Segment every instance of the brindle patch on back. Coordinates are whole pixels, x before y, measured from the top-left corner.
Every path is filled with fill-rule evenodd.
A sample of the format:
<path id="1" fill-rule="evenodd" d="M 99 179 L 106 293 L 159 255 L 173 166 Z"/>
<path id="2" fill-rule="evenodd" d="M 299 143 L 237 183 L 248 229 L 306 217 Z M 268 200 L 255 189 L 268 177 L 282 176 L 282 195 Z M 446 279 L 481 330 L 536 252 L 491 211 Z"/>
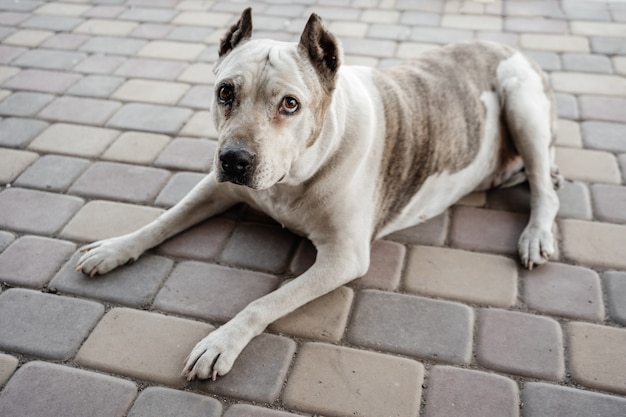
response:
<path id="1" fill-rule="evenodd" d="M 475 158 L 479 150 L 484 134 L 485 109 L 480 99 L 482 91 L 496 91 L 496 69 L 499 62 L 515 52 L 506 46 L 483 42 L 473 42 L 448 46 L 422 54 L 420 58 L 402 66 L 374 72 L 374 81 L 381 95 L 385 111 L 386 135 L 378 187 L 379 210 L 376 231 L 398 216 L 429 176 L 445 172 L 454 173 L 468 166 Z"/>

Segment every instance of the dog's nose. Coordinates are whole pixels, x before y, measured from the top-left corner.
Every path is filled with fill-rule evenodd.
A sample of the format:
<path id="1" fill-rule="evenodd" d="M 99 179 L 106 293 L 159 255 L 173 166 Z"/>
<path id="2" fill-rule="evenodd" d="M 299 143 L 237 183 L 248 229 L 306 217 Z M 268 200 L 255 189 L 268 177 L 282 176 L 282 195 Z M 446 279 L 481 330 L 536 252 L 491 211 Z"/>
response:
<path id="1" fill-rule="evenodd" d="M 242 177 L 250 171 L 254 161 L 254 156 L 245 149 L 239 149 L 235 150 L 225 150 L 220 156 L 220 161 L 223 172 L 229 176 L 236 177 Z"/>

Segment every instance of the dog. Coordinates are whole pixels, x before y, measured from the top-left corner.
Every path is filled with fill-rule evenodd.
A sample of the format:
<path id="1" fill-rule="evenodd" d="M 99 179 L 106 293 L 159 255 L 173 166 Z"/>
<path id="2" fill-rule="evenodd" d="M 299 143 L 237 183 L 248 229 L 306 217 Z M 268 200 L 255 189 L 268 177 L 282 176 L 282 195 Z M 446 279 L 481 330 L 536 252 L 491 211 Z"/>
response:
<path id="1" fill-rule="evenodd" d="M 497 43 L 471 42 L 449 45 L 426 52 L 408 64 L 383 70 L 342 65 L 342 50 L 335 36 L 324 27 L 319 16 L 312 13 L 297 44 L 252 39 L 252 16 L 249 7 L 226 33 L 219 46 L 212 115 L 219 137 L 213 170 L 178 203 L 154 221 L 132 233 L 83 246 L 76 269 L 93 277 L 138 258 L 142 253 L 178 233 L 241 202 L 265 212 L 286 227 L 309 238 L 318 251 L 314 265 L 297 278 L 252 303 L 197 344 L 187 358 L 183 373 L 189 380 L 213 378 L 227 374 L 248 342 L 275 320 L 366 273 L 369 267 L 371 243 L 379 237 L 435 217 L 471 191 L 510 186 L 528 180 L 531 192 L 531 217 L 518 242 L 520 262 L 528 269 L 546 262 L 554 251 L 553 223 L 560 204 L 554 187 L 562 181 L 553 162 L 555 109 L 553 95 L 540 68 L 514 49 Z"/>

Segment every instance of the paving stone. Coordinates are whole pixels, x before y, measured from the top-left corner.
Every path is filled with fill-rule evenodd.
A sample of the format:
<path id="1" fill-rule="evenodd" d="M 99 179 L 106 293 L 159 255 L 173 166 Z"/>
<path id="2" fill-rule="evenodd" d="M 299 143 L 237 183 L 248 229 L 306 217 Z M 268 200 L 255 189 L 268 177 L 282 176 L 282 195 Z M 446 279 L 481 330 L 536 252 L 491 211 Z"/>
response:
<path id="1" fill-rule="evenodd" d="M 38 158 L 38 154 L 26 151 L 0 148 L 0 162 L 3 162 L 0 166 L 0 184 L 10 184 L 15 178 Z"/>
<path id="2" fill-rule="evenodd" d="M 449 216 L 447 211 L 422 223 L 393 233 L 387 236 L 386 238 L 408 244 L 419 245 L 425 245 L 442 246 L 445 242 L 448 232 Z"/>
<path id="3" fill-rule="evenodd" d="M 347 322 L 353 298 L 353 291 L 347 287 L 341 287 L 309 303 L 275 322 L 269 327 L 272 332 L 283 333 L 299 337 L 330 342 L 337 342 L 342 338 Z"/>
<path id="4" fill-rule="evenodd" d="M 25 90 L 59 94 L 65 92 L 69 87 L 80 79 L 82 75 L 71 73 L 45 70 L 31 69 L 24 69 L 4 84 L 5 88 Z"/>
<path id="5" fill-rule="evenodd" d="M 132 382 L 113 377 L 55 364 L 34 361 L 26 364 L 19 369 L 0 395 L 0 415 L 8 416 L 53 417 L 63 415 L 101 417 L 122 417 L 131 405 L 137 393 L 137 386 Z"/>
<path id="6" fill-rule="evenodd" d="M 568 26 L 567 21 L 552 19 L 520 17 L 505 17 L 504 22 L 504 30 L 508 32 L 537 33 L 553 33 L 568 34 Z"/>
<path id="7" fill-rule="evenodd" d="M 159 216 L 164 210 L 155 208 L 132 205 L 130 204 L 96 200 L 88 203 L 83 207 L 76 214 L 61 232 L 61 236 L 70 239 L 80 241 L 94 241 L 122 235 L 132 232 L 145 225 Z"/>
<path id="8" fill-rule="evenodd" d="M 558 92 L 554 94 L 556 103 L 557 113 L 560 118 L 571 119 L 579 119 L 579 108 L 577 100 L 575 96 L 569 94 L 559 93 Z"/>
<path id="9" fill-rule="evenodd" d="M 180 74 L 177 80 L 182 82 L 198 84 L 211 84 L 215 81 L 215 77 L 213 73 L 213 65 L 202 63 L 195 63 L 186 68 L 184 72 Z"/>
<path id="10" fill-rule="evenodd" d="M 565 373 L 564 366 L 562 333 L 558 322 L 550 318 L 522 313 L 496 309 L 482 309 L 479 314 L 476 348 L 476 359 L 481 366 L 499 371 L 535 378 L 558 381 L 562 379 Z"/>
<path id="11" fill-rule="evenodd" d="M 23 148 L 37 135 L 49 125 L 45 122 L 34 119 L 12 118 L 8 118 L 0 121 L 0 145 L 5 147 L 18 148 Z"/>
<path id="12" fill-rule="evenodd" d="M 427 43 L 444 44 L 455 42 L 465 41 L 472 38 L 472 32 L 468 30 L 447 28 L 425 27 L 417 27 L 412 30 L 410 40 Z"/>
<path id="13" fill-rule="evenodd" d="M 68 96 L 64 96 L 55 100 L 39 113 L 39 117 L 56 121 L 83 124 L 98 125 L 102 125 L 121 107 L 121 103 L 114 101 L 86 98 L 81 98 Z"/>
<path id="14" fill-rule="evenodd" d="M 203 139 L 177 138 L 167 144 L 155 162 L 156 166 L 172 169 L 179 169 L 194 170 L 204 172 L 210 171 L 213 165 L 214 155 L 218 144 L 214 141 Z"/>
<path id="15" fill-rule="evenodd" d="M 566 71 L 581 72 L 606 73 L 612 73 L 611 61 L 608 57 L 600 55 L 578 54 L 563 54 L 562 58 L 563 66 Z"/>
<path id="16" fill-rule="evenodd" d="M 267 334 L 262 334 L 251 341 L 242 352 L 235 363 L 232 369 L 226 376 L 220 377 L 218 383 L 209 380 L 196 384 L 200 390 L 214 394 L 243 399 L 249 401 L 268 403 L 274 402 L 281 392 L 296 346 L 294 341 L 286 338 Z"/>
<path id="17" fill-rule="evenodd" d="M 581 132 L 579 124 L 573 121 L 564 119 L 557 119 L 557 137 L 555 145 L 558 146 L 581 148 L 583 144 L 581 136 Z"/>
<path id="18" fill-rule="evenodd" d="M 412 11 L 403 11 L 400 18 L 399 22 L 404 25 L 415 26 L 432 26 L 436 27 L 440 25 L 441 15 L 437 13 L 431 13 L 422 11 L 418 12 Z"/>
<path id="19" fill-rule="evenodd" d="M 406 269 L 404 287 L 410 292 L 435 297 L 440 297 L 480 304 L 508 307 L 516 304 L 517 292 L 517 265 L 513 260 L 499 256 L 474 253 L 444 248 L 435 248 L 424 246 L 417 246 L 410 249 Z"/>
<path id="20" fill-rule="evenodd" d="M 31 15 L 27 13 L 15 12 L 0 12 L 0 24 L 8 26 L 16 26 L 20 23 L 27 19 Z"/>
<path id="21" fill-rule="evenodd" d="M 124 58 L 116 56 L 110 56 L 95 53 L 79 63 L 73 70 L 74 71 L 97 74 L 110 74 L 123 63 L 127 61 Z"/>
<path id="22" fill-rule="evenodd" d="M 626 37 L 626 28 L 623 24 L 617 23 L 600 22 L 580 21 L 573 21 L 569 23 L 572 33 L 579 35 L 592 36 Z"/>
<path id="23" fill-rule="evenodd" d="M 215 260 L 221 252 L 227 240 L 235 226 L 235 222 L 226 218 L 214 217 L 194 226 L 162 243 L 157 249 L 158 253 L 164 254 L 170 256 L 189 258 L 196 260 L 208 261 Z"/>
<path id="24" fill-rule="evenodd" d="M 626 297 L 626 272 L 618 271 L 608 271 L 603 274 L 603 281 L 607 296 L 609 317 L 616 322 L 622 325 L 626 325 L 626 305 L 623 301 Z"/>
<path id="25" fill-rule="evenodd" d="M 102 75 L 91 75 L 83 78 L 68 90 L 68 94 L 102 98 L 107 98 L 124 82 L 124 78 Z"/>
<path id="26" fill-rule="evenodd" d="M 272 291 L 277 286 L 277 278 L 273 276 L 256 272 L 239 270 L 212 264 L 191 261 L 178 264 L 155 299 L 154 306 L 163 311 L 191 316 L 216 322 L 225 322 L 229 320 L 251 302 Z"/>
<path id="27" fill-rule="evenodd" d="M 83 53 L 63 51 L 59 51 L 40 49 L 34 49 L 23 54 L 11 63 L 18 66 L 41 68 L 53 70 L 68 70 L 70 69 L 87 56 L 87 55 Z"/>
<path id="28" fill-rule="evenodd" d="M 22 29 L 13 33 L 7 37 L 3 39 L 3 43 L 7 45 L 13 45 L 27 47 L 36 47 L 44 41 L 54 34 L 54 32 L 42 30 Z"/>
<path id="29" fill-rule="evenodd" d="M 138 52 L 138 56 L 146 58 L 167 59 L 182 61 L 192 61 L 199 56 L 205 47 L 203 44 L 188 43 L 169 41 L 152 41 L 146 45 Z"/>
<path id="30" fill-rule="evenodd" d="M 221 259 L 225 264 L 236 265 L 247 268 L 263 270 L 268 272 L 277 273 L 283 272 L 287 267 L 294 247 L 297 241 L 295 235 L 288 231 L 272 225 L 245 223 L 238 225 L 226 245 L 222 254 Z"/>
<path id="31" fill-rule="evenodd" d="M 75 125 L 63 123 L 58 123 L 50 126 L 32 141 L 28 147 L 28 149 L 41 152 L 45 152 L 65 154 L 87 157 L 96 157 L 104 151 L 119 134 L 116 130 Z"/>
<path id="32" fill-rule="evenodd" d="M 26 1 L 14 2 L 6 2 L 1 5 L 2 9 L 5 10 L 24 11 L 22 12 L 30 11 L 42 5 L 40 2 L 32 0 L 24 0 Z"/>
<path id="33" fill-rule="evenodd" d="M 626 226 L 576 220 L 561 220 L 560 225 L 561 232 L 563 239 L 563 246 L 562 250 L 565 258 L 573 260 L 584 265 L 595 266 L 603 268 L 609 268 L 626 269 L 626 261 L 621 250 L 626 244 Z"/>
<path id="34" fill-rule="evenodd" d="M 404 358 L 388 356 L 377 353 L 318 343 L 307 343 L 300 350 L 283 396 L 283 401 L 287 407 L 306 412 L 331 416 L 357 415 L 367 417 L 417 415 L 420 407 L 421 387 L 424 375 L 424 369 L 420 363 Z"/>
<path id="35" fill-rule="evenodd" d="M 404 264 L 404 260 L 406 249 L 404 246 L 394 242 L 381 240 L 373 243 L 370 258 L 370 265 L 366 275 L 351 282 L 355 285 L 394 291 L 399 285 Z"/>
<path id="36" fill-rule="evenodd" d="M 44 287 L 56 272 L 75 250 L 76 246 L 72 243 L 60 240 L 33 236 L 22 236 L 10 245 L 0 256 L 0 281 L 15 285 L 36 288 Z"/>
<path id="37" fill-rule="evenodd" d="M 622 394 L 626 394 L 626 363 L 622 360 L 626 354 L 626 330 L 622 329 L 579 322 L 572 322 L 567 325 L 569 361 L 569 365 L 573 379 L 588 387 Z"/>
<path id="38" fill-rule="evenodd" d="M 9 188 L 0 193 L 0 210 L 4 215 L 0 217 L 0 227 L 21 232 L 48 235 L 54 234 L 64 225 L 83 204 L 83 200 L 79 198 L 16 188 Z"/>
<path id="39" fill-rule="evenodd" d="M 591 185 L 591 191 L 593 199 L 594 213 L 599 220 L 614 223 L 626 223 L 626 215 L 624 212 L 623 208 L 626 203 L 626 187 L 613 185 L 597 184 Z"/>
<path id="40" fill-rule="evenodd" d="M 481 30 L 502 31 L 503 27 L 503 22 L 502 18 L 497 16 L 475 15 L 452 14 L 448 13 L 442 16 L 441 23 L 442 27 L 456 28 L 458 29 Z"/>
<path id="41" fill-rule="evenodd" d="M 205 336 L 213 328 L 207 324 L 143 311 L 124 308 L 113 308 L 103 317 L 76 355 L 76 362 L 82 366 L 176 387 L 182 387 L 188 384 L 180 372 L 184 360 L 195 344 Z"/>
<path id="42" fill-rule="evenodd" d="M 614 184 L 621 184 L 621 177 L 618 165 L 614 155 L 608 152 L 584 149 L 564 148 L 555 148 L 555 162 L 563 176 L 568 179 L 577 180 L 588 182 L 596 182 Z"/>
<path id="43" fill-rule="evenodd" d="M 176 28 L 167 34 L 167 39 L 170 40 L 175 41 L 198 42 L 202 42 L 207 36 L 213 32 L 213 29 L 209 28 L 181 26 Z"/>
<path id="44" fill-rule="evenodd" d="M 617 56 L 612 58 L 612 63 L 616 73 L 623 75 L 626 75 L 626 57 L 621 57 Z"/>
<path id="45" fill-rule="evenodd" d="M 106 126 L 117 128 L 135 130 L 142 130 L 159 133 L 170 134 L 177 134 L 185 122 L 192 114 L 192 110 L 179 108 L 154 105 L 150 104 L 137 104 L 131 103 L 123 106 L 108 122 Z"/>
<path id="46" fill-rule="evenodd" d="M 561 70 L 561 61 L 559 55 L 553 52 L 539 51 L 524 51 L 524 55 L 525 55 L 534 61 L 545 71 L 556 71 Z"/>
<path id="47" fill-rule="evenodd" d="M 595 415 L 609 417 L 621 417 L 626 406 L 626 399 L 614 396 L 538 382 L 526 382 L 523 388 L 521 400 L 523 404 L 522 413 L 523 417 L 541 417 L 545 416 L 556 417 L 586 417 Z"/>
<path id="48" fill-rule="evenodd" d="M 165 170 L 113 162 L 96 162 L 89 167 L 73 184 L 68 192 L 90 198 L 113 200 L 135 203 L 148 203 L 153 201 L 170 176 L 169 172 Z"/>
<path id="49" fill-rule="evenodd" d="M 33 12 L 36 14 L 44 14 L 64 16 L 78 16 L 83 15 L 86 11 L 90 9 L 90 6 L 85 5 L 61 3 L 48 3 L 50 4 L 45 4 L 38 8 Z"/>
<path id="50" fill-rule="evenodd" d="M 626 80 L 622 77 L 613 75 L 569 72 L 552 72 L 550 75 L 551 84 L 555 91 L 558 91 L 573 94 L 592 94 L 608 96 L 626 96 Z"/>
<path id="51" fill-rule="evenodd" d="M 185 63 L 165 60 L 143 59 L 130 58 L 123 63 L 115 72 L 115 74 L 127 77 L 134 77 L 154 79 L 161 79 L 172 80 L 176 79 L 181 72 L 188 66 Z"/>
<path id="52" fill-rule="evenodd" d="M 5 231 L 0 230 L 0 252 L 4 250 L 7 247 L 14 241 L 15 237 L 13 234 Z"/>
<path id="53" fill-rule="evenodd" d="M 143 23 L 131 32 L 129 36 L 153 40 L 156 39 L 160 39 L 164 38 L 172 31 L 174 27 L 170 25 L 165 24 L 151 23 Z"/>
<path id="54" fill-rule="evenodd" d="M 149 387 L 143 391 L 136 400 L 132 408 L 128 413 L 128 417 L 152 417 L 158 415 L 167 415 L 183 417 L 220 417 L 223 405 L 219 401 L 213 398 L 189 392 L 185 392 L 161 387 Z"/>
<path id="55" fill-rule="evenodd" d="M 54 99 L 54 95 L 29 92 L 15 92 L 9 96 L 0 103 L 0 114 L 7 116 L 16 116 L 29 117 L 34 116 L 49 103 Z"/>
<path id="56" fill-rule="evenodd" d="M 585 147 L 613 152 L 626 152 L 626 124 L 603 122 L 587 121 L 582 123 L 583 140 L 584 140 Z"/>
<path id="57" fill-rule="evenodd" d="M 104 307 L 100 304 L 94 302 L 41 293 L 36 291 L 21 289 L 11 289 L 3 292 L 0 296 L 0 327 L 3 337 L 0 341 L 0 348 L 6 351 L 55 360 L 67 360 L 74 354 L 89 332 L 96 324 L 104 312 Z"/>
<path id="58" fill-rule="evenodd" d="M 56 32 L 63 31 L 70 31 L 81 23 L 83 19 L 75 17 L 69 16 L 39 15 L 35 15 L 21 23 L 21 27 L 36 29 L 42 29 Z"/>
<path id="59" fill-rule="evenodd" d="M 12 77 L 20 71 L 20 69 L 15 67 L 9 66 L 0 66 L 0 84 L 4 82 Z"/>
<path id="60" fill-rule="evenodd" d="M 520 46 L 524 49 L 567 53 L 590 53 L 589 41 L 585 37 L 579 36 L 558 35 L 548 34 L 538 34 L 524 33 L 520 35 Z"/>
<path id="61" fill-rule="evenodd" d="M 15 58 L 19 56 L 28 50 L 25 48 L 8 46 L 6 45 L 0 45 L 0 63 L 5 64 L 9 63 Z"/>
<path id="62" fill-rule="evenodd" d="M 497 375 L 446 366 L 435 366 L 430 370 L 424 417 L 482 417 L 486 416 L 519 417 L 519 395 L 517 385 L 513 380 Z"/>
<path id="63" fill-rule="evenodd" d="M 79 50 L 93 53 L 97 53 L 117 55 L 134 55 L 148 43 L 145 40 L 104 36 L 94 36 L 82 45 Z"/>
<path id="64" fill-rule="evenodd" d="M 106 151 L 102 156 L 102 159 L 108 159 L 116 161 L 137 164 L 150 164 L 167 144 L 170 140 L 169 136 L 140 132 L 124 132 Z"/>
<path id="65" fill-rule="evenodd" d="M 396 42 L 388 40 L 367 39 L 353 38 L 345 38 L 341 40 L 346 54 L 361 55 L 372 56 L 380 58 L 386 58 L 393 57 L 396 46 Z"/>
<path id="66" fill-rule="evenodd" d="M 176 16 L 177 12 L 173 10 L 169 10 L 164 8 L 135 7 L 125 10 L 119 17 L 119 19 L 154 22 L 166 23 Z"/>
<path id="67" fill-rule="evenodd" d="M 621 110 L 626 107 L 626 99 L 615 97 L 593 96 L 581 96 L 578 100 L 580 104 L 581 117 L 584 119 L 590 119 L 613 122 L 626 123 L 626 113 Z"/>
<path id="68" fill-rule="evenodd" d="M 405 295 L 369 290 L 363 290 L 358 293 L 347 337 L 350 343 L 369 348 L 452 363 L 468 363 L 471 355 L 472 343 L 473 312 L 469 307 L 455 303 Z"/>
<path id="69" fill-rule="evenodd" d="M 85 42 L 91 38 L 86 35 L 75 34 L 71 33 L 58 33 L 46 39 L 41 45 L 41 47 L 45 48 L 67 50 L 75 50 L 79 48 Z"/>
<path id="70" fill-rule="evenodd" d="M 476 39 L 502 43 L 518 48 L 519 44 L 519 35 L 514 33 L 492 32 L 484 32 L 480 31 L 476 33 Z"/>
<path id="71" fill-rule="evenodd" d="M 599 277 L 593 270 L 585 268 L 552 262 L 532 271 L 523 271 L 522 276 L 524 291 L 523 297 L 526 304 L 531 308 L 549 314 L 586 320 L 597 321 L 602 321 L 604 317 L 604 308 Z"/>
<path id="72" fill-rule="evenodd" d="M 208 111 L 199 111 L 194 114 L 181 131 L 181 135 L 184 135 L 197 137 L 217 139 L 218 135 L 213 124 L 212 117 Z"/>
<path id="73" fill-rule="evenodd" d="M 591 48 L 594 53 L 610 55 L 614 55 L 619 54 L 623 55 L 626 54 L 626 46 L 624 43 L 623 39 L 614 37 L 590 37 L 591 44 Z"/>
<path id="74" fill-rule="evenodd" d="M 206 176 L 204 174 L 185 172 L 180 172 L 173 175 L 157 197 L 155 201 L 155 205 L 168 208 L 171 207 L 180 201 L 196 185 Z"/>
<path id="75" fill-rule="evenodd" d="M 224 415 L 224 417 L 298 417 L 298 415 L 291 413 L 286 412 L 267 409 L 247 404 L 235 404 L 228 408 L 228 409 Z"/>
<path id="76" fill-rule="evenodd" d="M 618 156 L 618 161 L 622 172 L 622 176 L 624 180 L 625 183 L 626 181 L 626 154 L 622 154 Z"/>
<path id="77" fill-rule="evenodd" d="M 0 353 L 0 386 L 3 386 L 13 373 L 16 369 L 18 365 L 18 359 L 10 355 Z"/>
<path id="78" fill-rule="evenodd" d="M 155 81 L 132 79 L 123 84 L 113 95 L 112 98 L 125 101 L 146 102 L 158 104 L 176 104 L 190 86 L 186 84 L 159 81 Z"/>
<path id="79" fill-rule="evenodd" d="M 83 33 L 91 35 L 116 36 L 122 37 L 127 35 L 139 25 L 134 22 L 127 22 L 118 20 L 102 19 L 90 19 L 85 21 L 73 30 L 76 33 Z"/>
<path id="80" fill-rule="evenodd" d="M 180 25 L 187 25 L 204 26 L 220 28 L 224 26 L 224 22 L 230 22 L 235 16 L 232 14 L 227 13 L 205 12 L 197 11 L 193 12 L 183 11 L 171 22 Z M 257 27 L 261 30 L 261 25 Z M 258 16 L 262 19 L 264 16 Z"/>

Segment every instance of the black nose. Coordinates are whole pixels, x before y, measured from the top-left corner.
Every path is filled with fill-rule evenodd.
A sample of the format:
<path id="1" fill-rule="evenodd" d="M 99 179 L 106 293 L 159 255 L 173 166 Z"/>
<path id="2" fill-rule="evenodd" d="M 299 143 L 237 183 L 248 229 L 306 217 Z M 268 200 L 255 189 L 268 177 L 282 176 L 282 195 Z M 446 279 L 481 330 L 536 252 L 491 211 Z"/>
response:
<path id="1" fill-rule="evenodd" d="M 241 178 L 246 176 L 250 171 L 254 161 L 254 156 L 245 149 L 240 149 L 232 150 L 224 150 L 220 155 L 220 161 L 222 170 L 225 175 L 234 178 Z"/>

